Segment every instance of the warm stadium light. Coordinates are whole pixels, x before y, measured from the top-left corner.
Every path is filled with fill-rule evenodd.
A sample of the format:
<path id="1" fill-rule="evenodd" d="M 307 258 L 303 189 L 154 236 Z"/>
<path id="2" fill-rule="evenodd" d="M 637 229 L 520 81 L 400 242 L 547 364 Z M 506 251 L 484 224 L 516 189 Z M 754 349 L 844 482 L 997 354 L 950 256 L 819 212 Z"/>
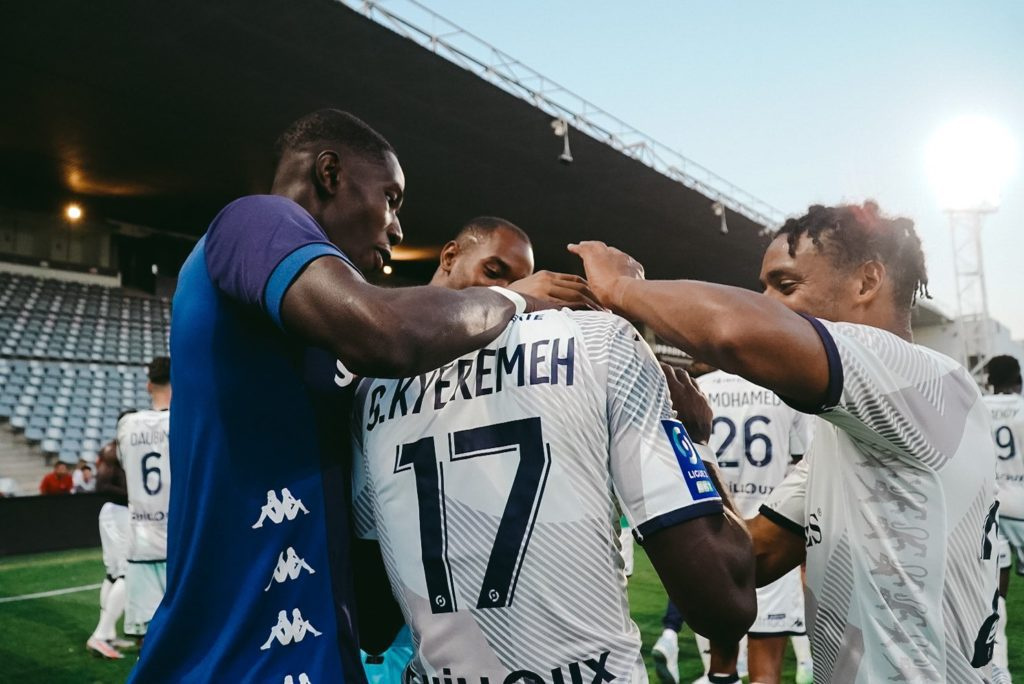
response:
<path id="1" fill-rule="evenodd" d="M 67 219 L 74 222 L 82 218 L 83 214 L 82 208 L 78 204 L 72 203 L 66 206 L 65 211 L 65 215 Z"/>
<path id="2" fill-rule="evenodd" d="M 391 275 L 393 272 L 393 267 L 389 265 L 385 265 L 382 270 L 385 275 Z"/>
<path id="3" fill-rule="evenodd" d="M 974 210 L 990 211 L 998 208 L 1001 190 L 1015 169 L 1016 157 L 1016 144 L 1012 134 L 1000 123 L 984 116 L 965 116 L 952 120 L 938 129 L 927 147 L 926 158 L 928 171 L 943 208 L 954 211 Z"/>

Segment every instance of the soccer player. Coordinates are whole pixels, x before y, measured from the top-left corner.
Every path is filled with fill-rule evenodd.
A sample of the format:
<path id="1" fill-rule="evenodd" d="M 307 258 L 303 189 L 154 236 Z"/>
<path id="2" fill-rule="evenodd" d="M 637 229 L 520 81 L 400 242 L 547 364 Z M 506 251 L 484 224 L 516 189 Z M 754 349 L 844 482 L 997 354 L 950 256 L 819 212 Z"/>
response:
<path id="1" fill-rule="evenodd" d="M 124 471 L 118 459 L 115 442 L 107 443 L 99 452 L 98 460 L 96 492 L 109 498 L 101 508 L 98 518 L 102 552 L 106 574 L 100 590 L 100 616 L 96 628 L 86 643 L 87 650 L 108 659 L 120 659 L 124 657 L 119 649 L 133 647 L 134 643 L 117 638 L 116 625 L 125 608 L 127 559 L 129 548 L 130 525 L 127 504 L 127 490 Z"/>
<path id="2" fill-rule="evenodd" d="M 995 663 L 1008 673 L 1008 658 L 1005 628 L 1007 619 L 1006 606 L 1010 570 L 1015 556 L 1019 569 L 1024 562 L 1024 456 L 1020 453 L 1024 445 L 1024 399 L 1021 395 L 1022 379 L 1019 361 L 1012 356 L 1002 355 L 991 358 L 987 365 L 988 381 L 994 394 L 983 397 L 992 417 L 996 450 L 996 485 L 999 508 L 1000 563 L 999 600 L 1000 626 L 995 645 Z"/>
<path id="3" fill-rule="evenodd" d="M 339 417 L 348 413 L 355 374 L 403 376 L 435 367 L 484 344 L 502 332 L 513 315 L 529 306 L 579 304 L 586 285 L 578 283 L 571 300 L 541 291 L 475 288 L 458 293 L 435 287 L 384 289 L 367 284 L 362 274 L 380 271 L 403 236 L 398 214 L 403 201 L 404 176 L 393 148 L 382 136 L 351 114 L 323 109 L 298 119 L 280 136 L 272 194 L 240 198 L 222 209 L 181 269 L 173 309 L 171 344 L 173 394 L 169 437 L 174 481 L 169 508 L 166 594 L 147 631 L 146 645 L 131 681 L 364 682 L 351 601 L 353 558 L 348 550 L 348 429 Z"/>
<path id="4" fill-rule="evenodd" d="M 359 389 L 354 419 L 357 530 L 365 537 L 379 537 L 394 592 L 418 649 L 405 681 L 578 682 L 645 681 L 639 633 L 630 616 L 618 539 L 620 509 L 624 512 L 668 590 L 694 629 L 720 640 L 739 640 L 755 613 L 749 542 L 738 517 L 724 505 L 695 446 L 673 414 L 665 378 L 650 348 L 627 322 L 608 313 L 548 311 L 517 317 L 495 341 L 440 368 L 401 380 L 364 380 Z"/>
<path id="5" fill-rule="evenodd" d="M 787 475 L 794 462 L 802 457 L 810 440 L 811 418 L 787 406 L 777 395 L 738 376 L 717 370 L 701 376 L 696 381 L 714 411 L 713 431 L 709 444 L 715 451 L 724 486 L 729 489 L 739 514 L 745 518 L 753 518 L 768 495 Z M 781 678 L 782 662 L 788 637 L 806 634 L 802 579 L 798 567 L 773 583 L 757 590 L 758 615 L 748 634 L 747 645 L 748 652 L 747 667 L 751 682 L 778 684 Z M 678 631 L 667 627 L 652 649 L 658 673 L 666 681 L 678 682 Z M 716 660 L 716 671 L 738 677 L 737 662 Z M 707 672 L 711 662 L 708 641 L 698 635 L 697 640 Z"/>
<path id="6" fill-rule="evenodd" d="M 989 414 L 969 373 L 952 359 L 911 343 L 910 311 L 916 295 L 926 289 L 925 259 L 911 220 L 884 217 L 873 202 L 861 206 L 811 207 L 806 215 L 784 223 L 764 255 L 761 278 L 766 294 L 697 281 L 644 281 L 642 267 L 628 255 L 595 241 L 569 247 L 583 259 L 590 287 L 603 303 L 631 319 L 646 322 L 663 338 L 694 356 L 770 389 L 799 411 L 819 414 L 809 453 L 769 498 L 760 515 L 749 522 L 758 558 L 758 584 L 764 586 L 806 561 L 807 609 L 816 681 L 857 682 L 878 681 L 981 682 L 991 656 L 997 602 L 994 539 L 995 467 Z"/>
<path id="7" fill-rule="evenodd" d="M 130 525 L 127 571 L 125 576 L 126 596 L 124 631 L 129 635 L 144 637 L 149 623 L 163 597 L 166 585 L 167 517 L 171 480 L 168 440 L 171 393 L 169 357 L 155 357 L 147 366 L 147 389 L 151 397 L 151 409 L 129 413 L 121 418 L 117 427 L 117 445 L 126 476 Z"/>

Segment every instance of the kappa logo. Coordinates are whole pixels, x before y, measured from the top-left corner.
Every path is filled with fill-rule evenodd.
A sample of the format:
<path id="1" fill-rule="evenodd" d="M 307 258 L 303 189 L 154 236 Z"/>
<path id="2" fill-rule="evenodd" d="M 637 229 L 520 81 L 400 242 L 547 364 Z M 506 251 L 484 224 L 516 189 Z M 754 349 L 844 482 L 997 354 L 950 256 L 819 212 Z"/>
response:
<path id="1" fill-rule="evenodd" d="M 262 527 L 265 520 L 268 519 L 275 524 L 279 524 L 286 519 L 290 521 L 295 519 L 300 511 L 304 514 L 310 514 L 300 499 L 296 499 L 287 488 L 282 488 L 280 499 L 274 490 L 268 490 L 267 495 L 267 503 L 262 507 L 259 519 L 252 525 L 252 529 L 257 529 Z"/>
<path id="2" fill-rule="evenodd" d="M 303 618 L 299 609 L 295 608 L 292 612 L 292 621 L 288 619 L 287 611 L 283 610 L 279 611 L 277 623 L 273 627 L 267 640 L 260 648 L 260 650 L 268 650 L 276 639 L 282 645 L 301 642 L 309 633 L 318 638 L 322 633 L 315 629 L 313 625 Z"/>
<path id="3" fill-rule="evenodd" d="M 298 680 L 294 679 L 292 675 L 287 675 L 284 679 L 283 684 L 312 684 L 310 679 L 305 673 L 301 673 L 298 677 Z"/>
<path id="4" fill-rule="evenodd" d="M 315 570 L 305 562 L 305 560 L 298 556 L 293 547 L 288 547 L 286 551 L 279 554 L 279 557 L 271 579 L 264 591 L 268 591 L 275 581 L 280 584 L 288 580 L 294 580 L 298 578 L 304 568 L 309 574 L 315 574 Z"/>

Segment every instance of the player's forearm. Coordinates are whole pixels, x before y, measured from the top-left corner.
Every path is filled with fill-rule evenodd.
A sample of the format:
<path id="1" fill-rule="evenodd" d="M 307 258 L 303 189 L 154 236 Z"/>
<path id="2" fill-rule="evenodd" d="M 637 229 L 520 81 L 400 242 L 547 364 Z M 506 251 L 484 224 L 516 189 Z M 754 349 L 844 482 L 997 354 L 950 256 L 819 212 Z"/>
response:
<path id="1" fill-rule="evenodd" d="M 415 373 L 429 371 L 489 343 L 505 329 L 515 313 L 515 306 L 506 298 L 486 288 L 472 288 L 458 292 L 436 287 L 427 286 L 388 291 L 394 298 L 390 305 L 392 312 L 388 319 L 399 322 L 391 333 L 392 354 L 386 359 L 379 377 L 404 377 Z"/>
<path id="2" fill-rule="evenodd" d="M 757 293 L 740 288 L 696 281 L 652 281 L 621 279 L 615 306 L 626 318 L 645 322 L 660 336 L 694 357 L 792 398 L 816 400 L 823 394 L 828 381 L 826 360 L 822 344 L 810 324 L 780 303 Z"/>
<path id="3" fill-rule="evenodd" d="M 756 586 L 762 587 L 772 583 L 803 563 L 806 557 L 805 541 L 802 537 L 777 525 L 760 514 L 746 521 L 752 541 L 756 565 Z"/>
<path id="4" fill-rule="evenodd" d="M 474 288 L 458 291 L 428 286 L 390 290 L 374 289 L 371 295 L 348 303 L 348 314 L 357 321 L 353 328 L 362 334 L 340 331 L 327 340 L 343 362 L 357 374 L 372 377 L 404 377 L 431 370 L 487 344 L 505 329 L 515 312 L 515 306 L 506 298 L 485 288 Z"/>

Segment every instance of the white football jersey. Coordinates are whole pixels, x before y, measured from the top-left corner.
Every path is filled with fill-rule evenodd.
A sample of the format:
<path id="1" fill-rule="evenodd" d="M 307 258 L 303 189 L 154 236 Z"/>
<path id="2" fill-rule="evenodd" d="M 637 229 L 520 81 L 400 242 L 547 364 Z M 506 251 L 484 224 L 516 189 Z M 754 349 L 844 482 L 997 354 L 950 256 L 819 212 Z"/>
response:
<path id="1" fill-rule="evenodd" d="M 412 630 L 417 651 L 406 681 L 533 681 L 646 681 L 639 631 L 631 619 L 619 543 L 619 510 L 625 514 L 637 538 L 699 516 L 721 513 L 722 502 L 691 442 L 673 415 L 664 378 L 651 349 L 628 323 L 612 314 L 562 310 L 519 315 L 493 343 L 431 373 L 403 380 L 364 380 L 354 412 L 356 528 L 362 538 L 379 538 L 394 593 Z"/>
<path id="2" fill-rule="evenodd" d="M 786 405 L 776 394 L 741 377 L 720 371 L 716 371 L 699 377 L 696 381 L 707 397 L 714 413 L 713 431 L 708 445 L 715 451 L 724 486 L 728 485 L 739 514 L 745 518 L 753 517 L 765 499 L 790 471 L 793 456 L 803 456 L 809 444 L 813 417 L 799 412 Z"/>
<path id="3" fill-rule="evenodd" d="M 807 549 L 807 610 L 816 681 L 853 682 L 987 682 L 996 617 L 995 490 L 995 470 L 989 413 L 971 376 L 954 360 L 879 329 L 861 325 L 814 321 L 830 359 L 830 395 L 817 422 L 810 451 L 790 476 L 770 495 L 762 514 L 804 535 Z"/>
<path id="4" fill-rule="evenodd" d="M 127 414 L 118 422 L 117 431 L 118 452 L 126 475 L 131 529 L 128 557 L 130 561 L 166 561 L 167 531 L 167 517 L 171 480 L 168 439 L 169 423 L 169 411 L 143 410 Z"/>
<path id="5" fill-rule="evenodd" d="M 996 450 L 996 481 L 997 497 L 1000 502 L 999 513 L 1001 517 L 1024 521 L 1024 456 L 1020 451 L 1024 446 L 1024 397 L 1018 394 L 998 394 L 983 397 L 989 409 L 993 424 L 993 433 Z"/>

